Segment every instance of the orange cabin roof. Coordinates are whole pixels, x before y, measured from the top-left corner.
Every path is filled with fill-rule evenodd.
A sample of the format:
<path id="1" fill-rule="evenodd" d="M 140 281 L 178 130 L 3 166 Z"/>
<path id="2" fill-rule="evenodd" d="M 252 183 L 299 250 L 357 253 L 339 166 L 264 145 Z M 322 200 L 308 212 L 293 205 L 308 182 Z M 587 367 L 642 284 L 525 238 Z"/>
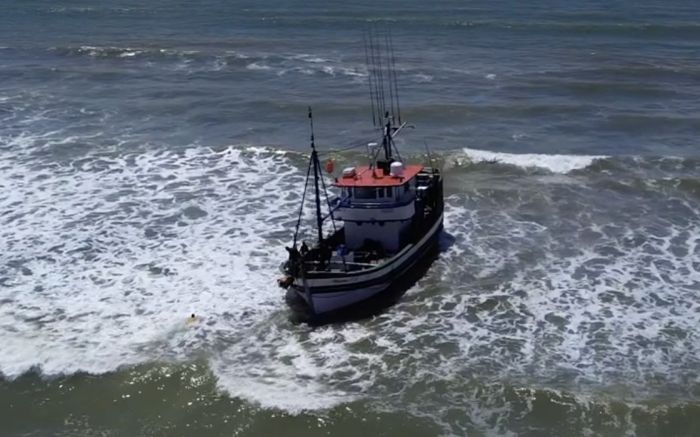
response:
<path id="1" fill-rule="evenodd" d="M 372 187 L 395 186 L 399 186 L 409 181 L 417 175 L 423 169 L 423 165 L 405 165 L 402 177 L 396 177 L 388 175 L 384 175 L 381 169 L 374 169 L 374 171 L 367 166 L 359 166 L 355 167 L 355 176 L 349 177 L 340 177 L 336 178 L 335 186 L 340 187 Z"/>

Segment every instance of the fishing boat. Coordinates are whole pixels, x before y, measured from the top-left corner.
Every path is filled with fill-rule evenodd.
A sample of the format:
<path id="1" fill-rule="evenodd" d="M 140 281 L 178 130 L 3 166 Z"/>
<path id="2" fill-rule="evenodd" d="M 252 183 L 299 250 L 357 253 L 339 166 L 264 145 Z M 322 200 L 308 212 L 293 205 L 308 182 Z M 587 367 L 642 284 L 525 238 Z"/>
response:
<path id="1" fill-rule="evenodd" d="M 395 139 L 409 125 L 401 119 L 394 59 L 390 36 L 368 32 L 365 42 L 373 123 L 378 132 L 377 140 L 366 143 L 367 157 L 366 164 L 346 167 L 327 184 L 314 140 L 313 115 L 309 107 L 311 151 L 292 247 L 286 247 L 289 259 L 280 266 L 284 276 L 277 281 L 279 285 L 288 290 L 288 294 L 304 302 L 312 316 L 328 314 L 359 305 L 379 295 L 395 290 L 397 285 L 416 272 L 435 251 L 443 225 L 443 183 L 440 171 L 431 164 L 404 163 L 396 146 Z M 304 242 L 298 247 L 304 207 L 308 186 L 312 180 L 315 210 L 315 242 L 309 246 Z M 326 171 L 333 171 L 332 161 L 326 161 Z M 329 185 L 336 195 L 327 193 Z"/>

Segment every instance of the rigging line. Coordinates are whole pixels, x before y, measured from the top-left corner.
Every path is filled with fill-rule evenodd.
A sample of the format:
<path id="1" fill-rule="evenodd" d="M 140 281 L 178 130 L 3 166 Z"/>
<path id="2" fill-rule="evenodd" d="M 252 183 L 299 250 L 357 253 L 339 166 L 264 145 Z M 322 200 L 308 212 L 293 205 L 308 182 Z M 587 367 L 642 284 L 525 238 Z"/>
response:
<path id="1" fill-rule="evenodd" d="M 433 168 L 433 160 L 432 155 L 430 149 L 426 140 L 424 138 L 424 144 L 426 149 L 427 155 L 429 162 L 429 167 Z"/>
<path id="2" fill-rule="evenodd" d="M 398 135 L 407 125 L 408 124 L 404 123 L 399 126 L 399 127 L 394 129 L 394 131 L 390 136 L 391 140 L 391 144 L 393 145 L 397 155 L 399 159 L 399 161 L 403 161 L 397 146 L 396 145 L 394 139 L 394 137 Z"/>
<path id="3" fill-rule="evenodd" d="M 390 57 L 386 64 L 387 70 L 387 75 L 389 79 L 389 95 L 391 107 L 391 116 L 394 117 L 396 112 L 394 105 L 394 99 L 393 82 L 391 64 L 391 59 Z M 384 38 L 385 46 L 387 54 L 390 54 L 390 50 L 388 33 L 384 33 Z"/>
<path id="4" fill-rule="evenodd" d="M 301 222 L 302 215 L 308 184 L 311 168 L 313 158 L 310 158 L 307 170 L 304 189 L 300 206 L 298 216 L 293 242 L 293 248 L 296 248 L 297 239 Z"/>
<path id="5" fill-rule="evenodd" d="M 331 219 L 332 225 L 333 230 L 334 234 L 337 233 L 337 229 L 335 220 L 333 215 L 333 211 L 325 182 L 325 179 L 322 174 L 320 178 L 322 186 L 324 193 L 326 202 L 328 209 L 328 213 Z M 341 253 L 341 258 L 343 265 L 344 269 L 347 270 L 345 255 Z M 320 163 L 316 162 L 316 165 L 320 166 Z"/>
<path id="6" fill-rule="evenodd" d="M 331 218 L 333 230 L 334 232 L 338 232 L 337 231 L 335 220 L 332 211 L 330 200 L 328 195 L 328 191 L 325 183 L 325 179 L 322 175 L 320 179 L 322 183 L 322 188 L 323 188 L 326 201 L 328 208 L 330 218 Z"/>
<path id="7" fill-rule="evenodd" d="M 395 62 L 395 56 L 393 42 L 393 37 L 390 29 L 388 33 L 390 44 L 390 57 L 392 65 L 393 78 L 394 88 L 394 92 L 396 100 L 397 111 L 398 115 L 399 125 L 402 125 L 400 106 L 398 88 L 396 69 Z"/>
<path id="8" fill-rule="evenodd" d="M 376 163 L 380 152 L 383 150 L 379 147 L 375 150 L 374 155 L 371 159 L 373 163 Z"/>
<path id="9" fill-rule="evenodd" d="M 364 147 L 370 142 L 375 142 L 379 140 L 375 137 L 373 137 L 366 140 L 360 140 L 359 139 L 357 143 L 353 143 L 344 148 L 329 150 L 322 152 L 318 152 L 318 156 L 326 156 L 335 153 L 340 153 L 349 150 Z"/>
<path id="10" fill-rule="evenodd" d="M 404 162 L 401 156 L 397 146 L 396 146 L 394 141 L 392 139 L 392 145 L 394 146 L 394 150 L 395 150 L 397 155 L 400 162 Z"/>
<path id="11" fill-rule="evenodd" d="M 377 126 L 376 116 L 374 104 L 373 87 L 372 81 L 373 82 L 371 73 L 369 70 L 369 56 L 368 51 L 367 32 L 363 36 L 365 55 L 365 60 L 368 71 L 368 80 L 370 97 L 372 116 L 373 126 Z"/>
<path id="12" fill-rule="evenodd" d="M 312 110 L 309 106 L 308 113 L 311 134 L 310 139 L 312 152 L 311 157 L 314 168 L 314 181 L 315 195 L 316 213 L 318 233 L 318 243 L 320 247 L 323 241 L 322 218 L 321 214 L 320 197 L 318 180 L 319 180 L 320 165 L 317 152 L 315 146 L 315 141 L 313 121 Z"/>
<path id="13" fill-rule="evenodd" d="M 372 33 L 373 29 L 372 24 L 369 23 L 367 33 L 368 47 L 369 57 L 367 65 L 370 81 L 370 82 L 373 87 L 372 104 L 373 110 L 377 112 L 375 112 L 375 117 L 380 111 L 379 105 L 378 84 L 377 78 L 375 73 L 373 39 Z M 381 125 L 381 118 L 377 118 L 377 125 Z"/>
<path id="14" fill-rule="evenodd" d="M 379 110 L 378 106 L 379 104 L 378 99 L 377 86 L 378 86 L 374 72 L 374 61 L 373 63 L 374 55 L 372 41 L 372 28 L 370 23 L 367 31 L 368 53 L 367 66 L 370 85 L 372 88 L 372 93 L 371 102 L 372 108 L 375 112 L 373 116 L 373 120 L 376 119 L 376 115 Z M 381 124 L 380 118 L 376 123 Z"/>
<path id="15" fill-rule="evenodd" d="M 381 53 L 379 43 L 377 42 L 379 38 L 379 32 L 375 30 L 374 38 L 375 42 L 374 49 L 376 54 L 375 61 L 375 74 L 378 79 L 379 85 L 378 93 L 381 101 L 381 111 L 379 115 L 380 123 L 383 127 L 384 122 L 383 121 L 385 117 L 386 107 L 385 89 L 384 82 L 384 78 L 381 59 Z"/>
<path id="16" fill-rule="evenodd" d="M 321 205 L 319 188 L 318 181 L 324 177 L 320 174 L 321 170 L 317 155 L 314 158 L 314 173 L 315 195 L 317 227 L 318 227 L 318 243 L 320 247 L 323 241 L 323 222 L 321 212 Z M 314 153 L 315 156 L 315 150 Z"/>
<path id="17" fill-rule="evenodd" d="M 376 31 L 373 26 L 370 33 L 370 48 L 372 52 L 372 67 L 375 78 L 376 95 L 377 99 L 378 118 L 380 121 L 380 125 L 382 125 L 386 110 L 384 91 L 383 76 L 381 72 L 381 61 L 377 46 L 375 43 L 375 39 L 377 38 Z"/>
<path id="18" fill-rule="evenodd" d="M 381 92 L 383 112 L 382 116 L 386 117 L 387 110 L 386 97 L 385 76 L 384 71 L 384 63 L 382 58 L 384 55 L 382 51 L 381 42 L 381 35 L 378 31 L 377 38 L 378 42 L 377 43 L 378 65 L 378 70 L 380 78 L 381 86 Z"/>

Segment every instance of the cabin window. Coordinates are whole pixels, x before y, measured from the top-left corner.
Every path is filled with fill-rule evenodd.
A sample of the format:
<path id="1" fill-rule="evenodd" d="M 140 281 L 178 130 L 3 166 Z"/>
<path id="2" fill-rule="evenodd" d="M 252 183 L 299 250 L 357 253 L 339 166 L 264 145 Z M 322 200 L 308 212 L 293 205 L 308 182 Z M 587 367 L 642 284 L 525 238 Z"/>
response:
<path id="1" fill-rule="evenodd" d="M 362 187 L 360 188 L 355 188 L 355 197 L 358 199 L 376 199 L 377 197 L 377 190 L 373 188 Z"/>

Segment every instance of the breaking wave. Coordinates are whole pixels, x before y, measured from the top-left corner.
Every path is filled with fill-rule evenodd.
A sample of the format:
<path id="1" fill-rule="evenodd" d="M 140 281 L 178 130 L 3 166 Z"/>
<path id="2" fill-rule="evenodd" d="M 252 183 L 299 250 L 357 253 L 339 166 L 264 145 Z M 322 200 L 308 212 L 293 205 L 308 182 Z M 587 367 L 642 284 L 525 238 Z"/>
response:
<path id="1" fill-rule="evenodd" d="M 128 62 L 144 61 L 179 62 L 178 69 L 197 71 L 248 70 L 269 71 L 279 76 L 294 73 L 306 75 L 320 74 L 333 77 L 338 76 L 346 76 L 352 78 L 364 78 L 367 74 L 364 65 L 349 63 L 339 57 L 327 58 L 314 54 L 280 54 L 272 52 L 243 51 L 239 50 L 206 50 L 194 49 L 190 50 L 174 48 L 99 46 L 84 45 L 76 47 L 52 47 L 48 51 L 64 56 L 85 56 L 90 58 L 110 60 L 120 60 Z"/>
<path id="2" fill-rule="evenodd" d="M 280 344 L 270 340 L 266 347 L 275 353 L 261 362 L 256 335 L 269 335 L 271 319 L 285 319 L 282 297 L 273 280 L 281 256 L 278 249 L 288 240 L 292 214 L 300 197 L 293 192 L 280 195 L 279 187 L 300 185 L 302 175 L 281 152 L 258 148 L 230 148 L 220 151 L 190 149 L 180 154 L 161 152 L 114 157 L 94 155 L 64 165 L 29 163 L 3 166 L 0 186 L 7 195 L 0 199 L 2 229 L 0 236 L 6 244 L 0 275 L 0 285 L 6 292 L 0 302 L 0 335 L 5 352 L 0 359 L 0 374 L 12 379 L 34 369 L 48 376 L 79 372 L 104 373 L 125 366 L 153 360 L 179 360 L 210 354 L 214 363 L 231 355 L 235 361 L 217 369 L 222 386 L 236 395 L 266 404 L 263 389 L 271 378 L 288 391 L 298 392 L 308 385 L 320 404 L 329 404 L 340 396 L 327 389 L 313 389 L 315 382 L 299 380 L 276 362 L 283 342 L 289 349 L 294 333 L 277 327 Z M 185 323 L 190 312 L 199 316 L 193 327 Z M 270 386 L 270 399 L 278 399 L 282 392 Z M 291 401 L 279 407 L 295 408 Z M 246 383 L 228 383 L 229 379 Z"/>
<path id="3" fill-rule="evenodd" d="M 586 427 L 592 424 L 586 404 L 605 409 L 624 399 L 633 411 L 662 415 L 649 407 L 657 397 L 689 398 L 698 386 L 698 352 L 695 328 L 700 322 L 696 293 L 700 282 L 700 210 L 677 195 L 621 189 L 601 176 L 626 184 L 630 162 L 588 157 L 506 154 L 467 149 L 462 152 L 474 162 L 500 161 L 508 165 L 543 167 L 558 174 L 588 167 L 578 184 L 542 183 L 539 175 L 520 177 L 517 185 L 470 183 L 479 172 L 446 173 L 451 190 L 447 201 L 445 230 L 451 240 L 426 276 L 395 307 L 367 322 L 315 328 L 292 324 L 274 279 L 294 222 L 303 164 L 299 154 L 261 147 L 231 147 L 222 149 L 192 148 L 180 152 L 152 151 L 119 155 L 94 153 L 65 163 L 45 163 L 35 156 L 4 147 L 0 187 L 8 195 L 0 200 L 0 238 L 7 243 L 0 272 L 0 338 L 6 352 L 0 356 L 0 373 L 10 379 L 32 371 L 51 376 L 80 372 L 101 373 L 140 363 L 205 359 L 222 391 L 265 408 L 296 414 L 306 410 L 326 410 L 352 402 L 369 402 L 375 409 L 433 416 L 450 432 L 509 429 L 509 414 L 532 414 L 534 400 L 544 398 L 580 409 Z M 693 172 L 692 161 L 667 159 L 640 161 L 636 167 Z M 467 423 L 457 423 L 444 412 L 444 400 L 481 410 Z M 506 399 L 519 408 L 510 412 L 491 408 Z M 427 386 L 453 388 L 417 399 Z M 611 176 L 606 167 L 620 165 L 620 177 Z M 190 326 L 185 319 L 194 312 L 198 321 Z M 465 179 L 462 186 L 450 185 L 452 178 Z"/>
<path id="4" fill-rule="evenodd" d="M 545 154 L 516 154 L 475 149 L 464 148 L 463 152 L 467 162 L 476 163 L 502 163 L 524 168 L 543 168 L 555 173 L 567 173 L 574 170 L 586 168 L 598 160 L 608 158 L 604 156 L 571 155 Z M 459 154 L 455 159 L 461 163 Z"/>

